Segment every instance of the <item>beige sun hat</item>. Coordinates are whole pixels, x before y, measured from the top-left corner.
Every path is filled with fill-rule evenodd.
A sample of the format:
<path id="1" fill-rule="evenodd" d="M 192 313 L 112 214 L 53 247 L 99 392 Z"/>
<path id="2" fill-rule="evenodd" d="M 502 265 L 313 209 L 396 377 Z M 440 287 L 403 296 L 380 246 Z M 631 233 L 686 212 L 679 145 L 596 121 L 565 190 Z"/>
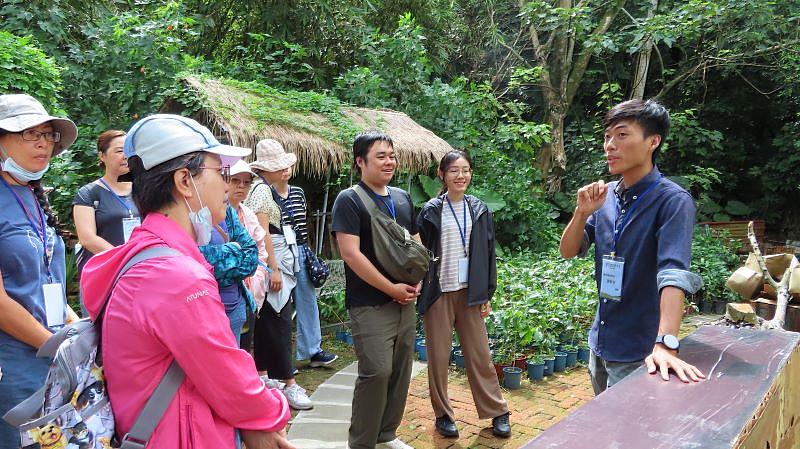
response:
<path id="1" fill-rule="evenodd" d="M 258 142 L 256 149 L 256 160 L 250 163 L 250 168 L 256 170 L 261 170 L 269 172 L 281 171 L 294 165 L 297 161 L 297 156 L 292 153 L 287 153 L 282 145 L 278 141 L 271 139 L 265 139 Z"/>
<path id="2" fill-rule="evenodd" d="M 76 141 L 78 133 L 76 125 L 69 118 L 56 117 L 49 114 L 38 100 L 26 94 L 6 94 L 0 96 L 0 129 L 15 133 L 34 127 L 46 122 L 50 122 L 55 132 L 60 133 L 60 141 L 54 145 L 53 157 L 66 149 Z"/>

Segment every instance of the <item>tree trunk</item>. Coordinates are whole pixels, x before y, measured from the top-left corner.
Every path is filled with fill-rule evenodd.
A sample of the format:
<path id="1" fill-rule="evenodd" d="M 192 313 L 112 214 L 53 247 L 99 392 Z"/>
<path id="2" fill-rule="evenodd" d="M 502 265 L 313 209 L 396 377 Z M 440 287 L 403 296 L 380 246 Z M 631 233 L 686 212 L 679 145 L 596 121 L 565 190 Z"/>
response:
<path id="1" fill-rule="evenodd" d="M 632 90 L 630 99 L 643 99 L 646 85 L 650 58 L 653 47 L 653 40 L 648 36 L 638 55 L 637 62 L 634 73 Z M 651 0 L 647 13 L 647 20 L 651 19 L 655 14 L 658 4 L 658 0 Z"/>
<path id="2" fill-rule="evenodd" d="M 546 185 L 549 194 L 553 194 L 561 191 L 561 183 L 566 171 L 567 161 L 564 142 L 564 127 L 566 106 L 564 104 L 559 110 L 548 115 L 547 122 L 550 126 L 551 141 L 543 147 L 539 157 L 537 157 L 543 178 L 547 181 Z"/>

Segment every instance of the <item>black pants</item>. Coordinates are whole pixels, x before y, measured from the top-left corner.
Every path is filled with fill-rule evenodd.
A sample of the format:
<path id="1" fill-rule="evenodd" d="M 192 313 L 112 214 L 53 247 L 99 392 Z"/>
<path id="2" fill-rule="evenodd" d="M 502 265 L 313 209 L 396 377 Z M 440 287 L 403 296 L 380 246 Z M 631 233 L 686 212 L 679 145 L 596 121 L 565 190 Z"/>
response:
<path id="1" fill-rule="evenodd" d="M 283 380 L 294 378 L 293 374 L 291 329 L 293 309 L 291 299 L 278 314 L 268 303 L 264 303 L 256 319 L 254 333 L 254 358 L 256 366 L 259 371 L 266 371 L 271 379 Z"/>
<path id="2" fill-rule="evenodd" d="M 253 347 L 253 339 L 256 315 L 248 306 L 246 312 L 246 317 L 245 326 L 243 331 L 240 337 L 240 348 L 248 352 L 251 352 Z"/>

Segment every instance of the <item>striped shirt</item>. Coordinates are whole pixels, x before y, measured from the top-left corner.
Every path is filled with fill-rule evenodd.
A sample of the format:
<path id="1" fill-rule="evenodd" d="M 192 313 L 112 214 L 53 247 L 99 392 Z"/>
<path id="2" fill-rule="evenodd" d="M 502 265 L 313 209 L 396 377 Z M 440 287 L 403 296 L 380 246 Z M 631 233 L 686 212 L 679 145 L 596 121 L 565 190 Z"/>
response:
<path id="1" fill-rule="evenodd" d="M 470 210 L 466 209 L 466 223 L 464 223 L 464 216 L 466 204 L 464 200 L 452 204 L 452 212 L 446 199 L 443 205 L 441 224 L 441 258 L 439 278 L 442 292 L 452 292 L 467 288 L 467 283 L 458 283 L 458 260 L 466 257 L 470 241 L 470 234 L 472 227 L 472 218 Z M 465 235 L 465 242 L 463 242 L 458 224 Z M 464 243 L 466 243 L 466 251 Z"/>
<path id="2" fill-rule="evenodd" d="M 275 200 L 281 207 L 282 221 L 284 225 L 291 225 L 295 232 L 298 245 L 306 244 L 308 240 L 307 211 L 307 201 L 303 189 L 296 186 L 289 186 L 289 191 L 288 198 L 284 198 L 279 195 L 277 191 L 273 190 L 273 196 Z"/>

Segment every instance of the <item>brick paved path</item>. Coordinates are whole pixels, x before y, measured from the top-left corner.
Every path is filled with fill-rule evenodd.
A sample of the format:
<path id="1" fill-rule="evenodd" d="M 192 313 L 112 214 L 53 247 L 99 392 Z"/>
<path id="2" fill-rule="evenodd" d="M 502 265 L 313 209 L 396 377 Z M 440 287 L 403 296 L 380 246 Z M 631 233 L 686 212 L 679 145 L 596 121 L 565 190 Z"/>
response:
<path id="1" fill-rule="evenodd" d="M 404 420 L 399 430 L 400 438 L 416 449 L 500 448 L 507 449 L 519 448 L 544 430 L 553 425 L 593 397 L 590 379 L 586 367 L 579 365 L 573 369 L 547 377 L 542 381 L 532 383 L 525 378 L 519 390 L 503 390 L 504 396 L 508 402 L 511 413 L 512 435 L 511 439 L 499 439 L 492 437 L 490 420 L 478 419 L 464 372 L 451 367 L 448 392 L 455 412 L 460 439 L 443 439 L 434 429 L 434 417 L 429 398 L 427 373 L 423 372 L 412 380 Z"/>

